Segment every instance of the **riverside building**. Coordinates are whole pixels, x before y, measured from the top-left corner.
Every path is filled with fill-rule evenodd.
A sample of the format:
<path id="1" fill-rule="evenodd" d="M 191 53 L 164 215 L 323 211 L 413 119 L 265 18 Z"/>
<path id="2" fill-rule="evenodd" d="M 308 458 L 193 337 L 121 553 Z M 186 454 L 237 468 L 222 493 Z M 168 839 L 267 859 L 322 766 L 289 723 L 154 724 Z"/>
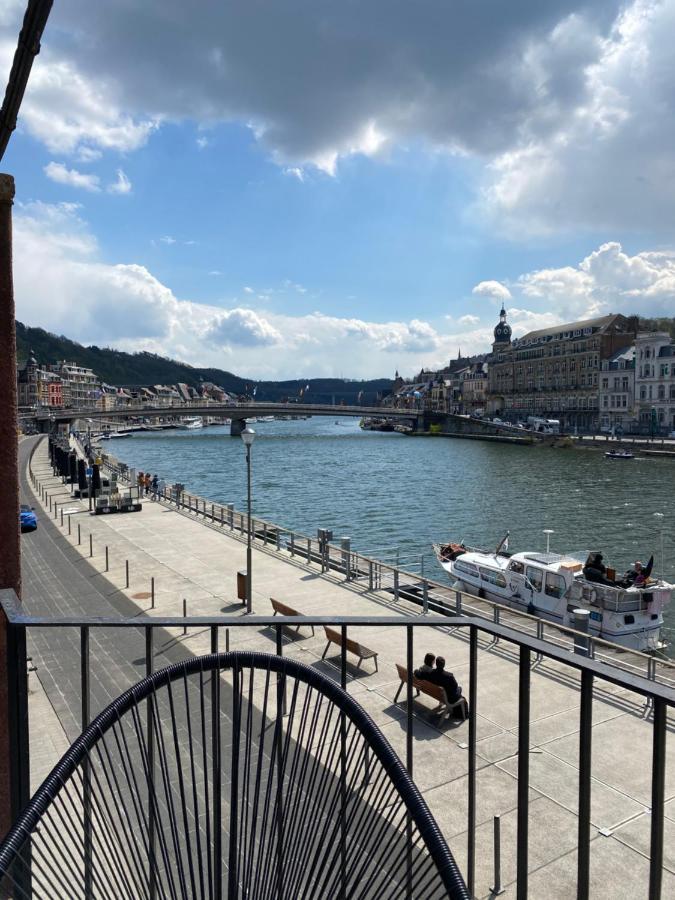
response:
<path id="1" fill-rule="evenodd" d="M 658 433 L 675 430 L 675 347 L 669 334 L 664 332 L 638 334 L 635 343 L 635 393 L 636 415 L 642 431 Z"/>
<path id="2" fill-rule="evenodd" d="M 599 398 L 600 422 L 600 429 L 605 432 L 620 433 L 633 430 L 636 416 L 635 405 L 635 346 L 622 349 L 601 363 Z"/>
<path id="3" fill-rule="evenodd" d="M 509 421 L 526 421 L 529 416 L 558 419 L 563 429 L 596 430 L 599 426 L 599 378 L 603 362 L 611 359 L 618 351 L 632 346 L 637 330 L 637 318 L 614 314 L 534 331 L 511 341 L 512 330 L 506 321 L 506 311 L 502 306 L 499 322 L 494 331 L 493 351 L 488 361 L 488 411 Z"/>

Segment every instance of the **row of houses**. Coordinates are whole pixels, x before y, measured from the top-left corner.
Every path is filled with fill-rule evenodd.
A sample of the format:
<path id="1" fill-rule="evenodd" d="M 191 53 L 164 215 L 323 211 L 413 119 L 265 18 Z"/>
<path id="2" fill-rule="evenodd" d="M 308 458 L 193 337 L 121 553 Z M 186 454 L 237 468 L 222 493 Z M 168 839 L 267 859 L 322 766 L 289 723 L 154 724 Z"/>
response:
<path id="1" fill-rule="evenodd" d="M 66 361 L 50 364 L 40 364 L 31 350 L 25 363 L 17 370 L 18 401 L 19 407 L 25 410 L 72 408 L 108 411 L 133 406 L 173 406 L 196 401 L 212 401 L 218 403 L 226 403 L 236 399 L 219 386 L 211 382 L 201 382 L 198 389 L 183 383 L 172 385 L 157 385 L 133 387 L 118 387 L 110 385 L 101 380 L 92 369 Z"/>
<path id="2" fill-rule="evenodd" d="M 664 332 L 640 333 L 638 317 L 613 314 L 534 331 L 514 339 L 502 306 L 490 353 L 466 359 L 460 357 L 440 371 L 423 371 L 408 382 L 398 378 L 388 403 L 397 406 L 419 407 L 459 414 L 483 414 L 514 423 L 537 417 L 557 419 L 564 430 L 594 431 L 598 430 L 663 433 L 675 430 L 675 346 L 670 335 Z"/>

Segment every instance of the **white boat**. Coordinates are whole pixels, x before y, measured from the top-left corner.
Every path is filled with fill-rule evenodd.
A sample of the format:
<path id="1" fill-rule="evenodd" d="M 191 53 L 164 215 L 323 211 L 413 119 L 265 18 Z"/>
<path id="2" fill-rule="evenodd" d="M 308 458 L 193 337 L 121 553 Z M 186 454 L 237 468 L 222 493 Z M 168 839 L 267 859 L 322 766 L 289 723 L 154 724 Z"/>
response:
<path id="1" fill-rule="evenodd" d="M 177 427 L 184 430 L 193 430 L 200 429 L 204 427 L 203 419 L 200 417 L 186 417 Z"/>
<path id="2" fill-rule="evenodd" d="M 612 459 L 618 459 L 625 460 L 634 458 L 634 454 L 628 450 L 613 450 L 611 451 L 605 452 L 605 457 Z"/>
<path id="3" fill-rule="evenodd" d="M 574 610 L 583 609 L 589 612 L 589 628 L 592 635 L 640 651 L 653 651 L 662 648 L 660 633 L 663 622 L 663 611 L 670 603 L 674 586 L 662 580 L 649 579 L 639 587 L 625 582 L 599 583 L 584 576 L 584 561 L 571 555 L 561 555 L 549 552 L 521 552 L 510 555 L 499 548 L 493 552 L 452 543 L 443 545 L 433 544 L 440 566 L 451 576 L 455 588 L 568 627 L 574 628 Z"/>

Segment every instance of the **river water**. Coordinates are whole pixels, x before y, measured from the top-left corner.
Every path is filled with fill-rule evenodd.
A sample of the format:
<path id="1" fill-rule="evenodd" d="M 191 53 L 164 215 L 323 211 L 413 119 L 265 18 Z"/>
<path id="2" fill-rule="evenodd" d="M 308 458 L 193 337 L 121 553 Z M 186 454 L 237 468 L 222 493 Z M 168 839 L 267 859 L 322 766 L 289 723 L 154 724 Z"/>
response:
<path id="1" fill-rule="evenodd" d="M 606 563 L 622 573 L 635 560 L 655 556 L 654 573 L 675 582 L 675 459 L 607 460 L 601 451 L 518 446 L 438 437 L 427 438 L 361 431 L 355 419 L 315 419 L 253 423 L 257 435 L 252 450 L 252 490 L 254 515 L 312 536 L 318 527 L 333 529 L 334 537 L 351 536 L 354 549 L 406 566 L 418 572 L 422 559 L 426 574 L 444 581 L 445 575 L 433 558 L 430 543 L 462 539 L 473 545 L 492 547 L 510 530 L 510 551 L 546 549 L 545 529 L 552 529 L 551 551 L 585 554 L 591 549 L 602 550 Z M 158 473 L 169 483 L 181 481 L 189 491 L 243 511 L 246 503 L 245 447 L 240 439 L 230 437 L 229 427 L 213 426 L 198 430 L 143 433 L 107 443 L 106 449 L 134 468 Z M 670 605 L 666 638 L 675 639 L 675 609 Z"/>

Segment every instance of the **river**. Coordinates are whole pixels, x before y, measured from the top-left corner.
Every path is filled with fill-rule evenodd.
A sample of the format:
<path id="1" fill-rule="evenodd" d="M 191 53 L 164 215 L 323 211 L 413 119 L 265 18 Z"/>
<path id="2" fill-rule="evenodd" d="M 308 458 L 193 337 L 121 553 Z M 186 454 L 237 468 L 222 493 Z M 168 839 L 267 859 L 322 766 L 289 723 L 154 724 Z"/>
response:
<path id="1" fill-rule="evenodd" d="M 552 529 L 551 551 L 585 554 L 591 549 L 602 550 L 606 562 L 621 573 L 635 560 L 655 556 L 654 574 L 675 583 L 675 459 L 607 460 L 601 451 L 518 446 L 438 437 L 412 438 L 393 433 L 363 432 L 353 419 L 315 419 L 253 423 L 257 435 L 252 448 L 252 490 L 254 515 L 313 536 L 318 527 L 333 529 L 335 539 L 350 535 L 354 548 L 372 555 L 419 570 L 422 558 L 426 574 L 442 581 L 445 577 L 430 549 L 431 542 L 463 539 L 474 546 L 495 546 L 508 528 L 511 551 L 546 549 L 545 529 Z M 213 426 L 199 430 L 140 433 L 127 439 L 104 442 L 105 448 L 130 466 L 164 476 L 167 483 L 182 482 L 189 491 L 242 510 L 246 502 L 246 468 L 243 441 L 230 437 L 229 427 Z M 671 606 L 667 614 L 667 638 L 675 638 L 675 609 Z"/>

